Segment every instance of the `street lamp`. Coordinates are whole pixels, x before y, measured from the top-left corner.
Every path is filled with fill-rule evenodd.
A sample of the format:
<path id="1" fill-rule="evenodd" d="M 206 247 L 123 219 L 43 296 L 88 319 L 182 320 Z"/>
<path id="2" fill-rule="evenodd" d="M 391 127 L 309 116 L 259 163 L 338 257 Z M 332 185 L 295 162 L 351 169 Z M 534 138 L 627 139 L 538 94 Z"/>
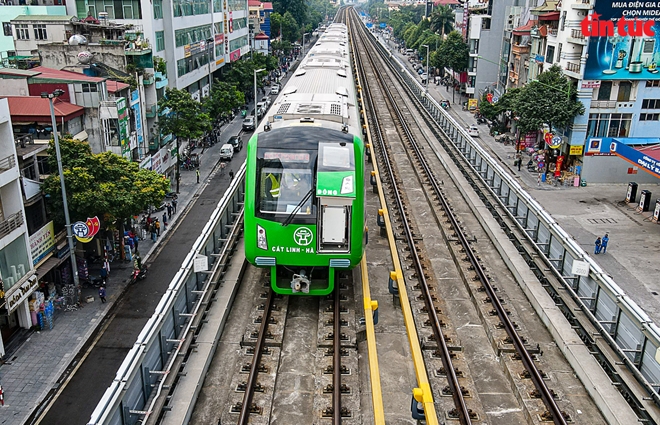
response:
<path id="1" fill-rule="evenodd" d="M 257 107 L 257 73 L 259 72 L 266 71 L 263 68 L 261 69 L 254 70 L 254 103 L 255 123 L 255 131 L 257 127 L 259 122 Z"/>
<path id="2" fill-rule="evenodd" d="M 305 53 L 305 36 L 310 34 L 308 33 L 304 33 L 302 37 L 302 49 L 303 47 L 301 60 L 301 62 L 303 57 L 304 59 Z"/>
<path id="3" fill-rule="evenodd" d="M 426 75 L 427 73 L 426 82 L 425 92 L 428 93 L 429 72 L 429 46 L 427 45 L 421 45 L 421 47 L 426 47 L 427 52 L 426 59 Z"/>
<path id="4" fill-rule="evenodd" d="M 79 285 L 79 279 L 72 232 L 66 193 L 60 148 L 55 114 L 54 110 L 53 99 L 58 97 L 65 93 L 63 89 L 55 89 L 52 93 L 42 92 L 40 97 L 49 99 L 50 111 L 53 129 L 54 142 L 62 192 L 64 212 L 68 243 L 70 251 L 70 255 L 74 284 L 78 289 Z"/>

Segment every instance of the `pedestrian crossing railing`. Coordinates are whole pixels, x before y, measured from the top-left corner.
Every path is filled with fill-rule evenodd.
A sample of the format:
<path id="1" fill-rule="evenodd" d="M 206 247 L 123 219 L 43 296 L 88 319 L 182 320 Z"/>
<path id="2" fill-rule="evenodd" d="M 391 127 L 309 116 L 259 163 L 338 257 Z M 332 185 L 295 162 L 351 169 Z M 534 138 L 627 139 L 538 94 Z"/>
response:
<path id="1" fill-rule="evenodd" d="M 594 260 L 552 217 L 537 201 L 533 199 L 507 171 L 467 133 L 466 129 L 458 122 L 427 93 L 424 86 L 412 75 L 405 64 L 381 44 L 384 54 L 389 57 L 393 69 L 400 74 L 408 86 L 443 130 L 446 137 L 461 153 L 481 180 L 486 183 L 502 205 L 534 244 L 553 274 L 572 298 L 580 305 L 580 309 L 598 331 L 592 338 L 604 338 L 608 344 L 617 354 L 620 360 L 635 377 L 647 394 L 642 403 L 647 403 L 651 399 L 656 410 L 660 405 L 660 328 L 653 321 Z M 573 273 L 573 262 L 585 262 L 588 266 L 588 275 Z M 638 410 L 646 410 L 641 404 Z"/>
<path id="2" fill-rule="evenodd" d="M 178 374 L 188 350 L 192 349 L 194 335 L 204 323 L 204 308 L 210 303 L 212 277 L 226 266 L 241 232 L 234 223 L 241 221 L 244 195 L 245 162 L 241 167 L 187 255 L 162 298 L 119 368 L 113 381 L 97 405 L 87 425 L 127 425 L 155 423 L 167 400 L 167 396 Z M 195 271 L 195 260 L 205 255 L 208 263 L 207 271 Z"/>

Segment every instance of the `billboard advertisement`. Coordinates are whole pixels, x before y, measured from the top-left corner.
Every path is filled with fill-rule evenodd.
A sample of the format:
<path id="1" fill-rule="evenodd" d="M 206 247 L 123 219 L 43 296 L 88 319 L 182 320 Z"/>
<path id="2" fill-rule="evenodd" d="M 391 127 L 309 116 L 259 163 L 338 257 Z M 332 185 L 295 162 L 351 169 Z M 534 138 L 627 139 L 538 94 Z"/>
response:
<path id="1" fill-rule="evenodd" d="M 126 105 L 126 98 L 121 97 L 116 100 L 118 119 L 118 124 L 119 128 L 118 137 L 120 141 L 122 154 L 126 158 L 130 158 L 130 142 L 129 138 L 128 117 L 128 111 Z"/>
<path id="2" fill-rule="evenodd" d="M 660 73 L 658 69 L 660 62 L 660 13 L 655 2 L 629 1 L 610 1 L 604 0 L 595 2 L 594 12 L 580 23 L 582 35 L 589 37 L 588 54 L 584 76 L 584 80 L 649 80 L 660 79 Z"/>

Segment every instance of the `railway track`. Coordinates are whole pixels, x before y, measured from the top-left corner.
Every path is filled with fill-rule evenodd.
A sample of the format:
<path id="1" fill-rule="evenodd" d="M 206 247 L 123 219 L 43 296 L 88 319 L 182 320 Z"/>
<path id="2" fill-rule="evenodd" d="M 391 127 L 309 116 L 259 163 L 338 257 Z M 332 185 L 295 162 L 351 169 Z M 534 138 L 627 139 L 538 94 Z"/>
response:
<path id="1" fill-rule="evenodd" d="M 559 407 L 558 393 L 551 391 L 546 383 L 547 376 L 535 366 L 543 349 L 526 346 L 526 339 L 519 334 L 521 319 L 508 307 L 506 298 L 492 282 L 483 259 L 475 250 L 484 246 L 479 233 L 479 243 L 465 231 L 467 221 L 462 223 L 462 212 L 455 212 L 455 204 L 461 200 L 446 195 L 447 190 L 459 192 L 441 184 L 450 177 L 442 172 L 443 165 L 436 155 L 426 155 L 435 151 L 432 145 L 426 143 L 428 131 L 422 122 L 416 122 L 414 117 L 419 115 L 413 104 L 402 95 L 407 91 L 393 78 L 386 75 L 387 65 L 378 62 L 378 54 L 367 52 L 368 34 L 353 37 L 353 47 L 362 59 L 362 81 L 368 81 L 368 87 L 363 87 L 368 102 L 364 107 L 368 111 L 376 105 L 387 105 L 388 113 L 379 112 L 369 118 L 382 166 L 386 169 L 392 203 L 399 209 L 397 225 L 402 228 L 401 238 L 407 245 L 413 273 L 408 275 L 410 281 L 414 280 L 421 291 L 425 310 L 430 313 L 430 319 L 421 321 L 431 326 L 433 343 L 425 345 L 441 356 L 442 368 L 435 368 L 432 355 L 427 356 L 428 369 L 440 371 L 447 383 L 441 391 L 433 390 L 439 409 L 444 411 L 448 419 L 456 419 L 465 424 L 484 417 L 491 411 L 485 392 L 480 390 L 479 373 L 467 373 L 474 368 L 466 359 L 472 355 L 459 343 L 461 331 L 451 324 L 454 319 L 445 314 L 452 307 L 438 298 L 435 293 L 444 292 L 438 286 L 438 276 L 434 276 L 433 258 L 439 246 L 434 242 L 431 227 L 436 227 L 445 243 L 445 251 L 453 260 L 455 268 L 452 279 L 460 278 L 482 323 L 486 339 L 477 345 L 493 347 L 493 358 L 499 360 L 490 365 L 504 371 L 498 377 L 514 396 L 508 400 L 512 410 L 520 409 L 528 424 L 551 420 L 560 425 L 574 418 L 566 410 L 581 411 L 565 399 L 561 400 L 563 409 Z M 442 207 L 442 214 L 433 214 L 434 225 L 428 226 L 421 211 L 434 211 Z M 444 395 L 451 395 L 454 405 L 451 409 L 437 400 Z M 355 30 L 364 28 L 359 21 L 354 20 L 351 26 Z M 493 323 L 492 314 L 498 317 L 497 323 Z M 501 423 L 511 422 L 511 414 L 507 419 Z M 473 284 L 475 280 L 479 282 L 478 288 Z M 589 423 L 598 423 L 591 417 Z M 465 356 L 458 356 L 465 349 Z"/>
<path id="2" fill-rule="evenodd" d="M 354 310 L 352 274 L 341 275 L 335 291 L 329 297 L 281 296 L 270 291 L 268 276 L 255 268 L 251 268 L 235 303 L 235 317 L 228 324 L 204 383 L 191 423 L 196 424 L 220 423 L 227 424 L 314 423 L 322 420 L 337 424 L 362 424 Z M 244 329 L 240 334 L 235 328 Z"/>

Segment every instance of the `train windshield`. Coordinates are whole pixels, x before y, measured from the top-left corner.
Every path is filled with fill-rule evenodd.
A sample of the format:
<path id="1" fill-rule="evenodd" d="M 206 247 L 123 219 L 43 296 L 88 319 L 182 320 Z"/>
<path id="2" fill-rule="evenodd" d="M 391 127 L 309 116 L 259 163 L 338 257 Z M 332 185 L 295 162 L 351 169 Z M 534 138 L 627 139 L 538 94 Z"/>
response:
<path id="1" fill-rule="evenodd" d="M 316 152 L 265 151 L 259 161 L 259 186 L 257 203 L 261 215 L 280 221 L 284 221 L 298 208 L 295 218 L 292 222 L 299 222 L 301 218 L 313 218 L 315 213 L 313 201 L 314 196 L 307 196 L 313 186 L 313 165 L 315 161 Z"/>
<path id="2" fill-rule="evenodd" d="M 332 142 L 334 143 L 323 142 L 319 144 L 319 171 L 353 171 L 355 168 L 355 164 L 353 150 L 353 146 L 349 144 Z"/>

